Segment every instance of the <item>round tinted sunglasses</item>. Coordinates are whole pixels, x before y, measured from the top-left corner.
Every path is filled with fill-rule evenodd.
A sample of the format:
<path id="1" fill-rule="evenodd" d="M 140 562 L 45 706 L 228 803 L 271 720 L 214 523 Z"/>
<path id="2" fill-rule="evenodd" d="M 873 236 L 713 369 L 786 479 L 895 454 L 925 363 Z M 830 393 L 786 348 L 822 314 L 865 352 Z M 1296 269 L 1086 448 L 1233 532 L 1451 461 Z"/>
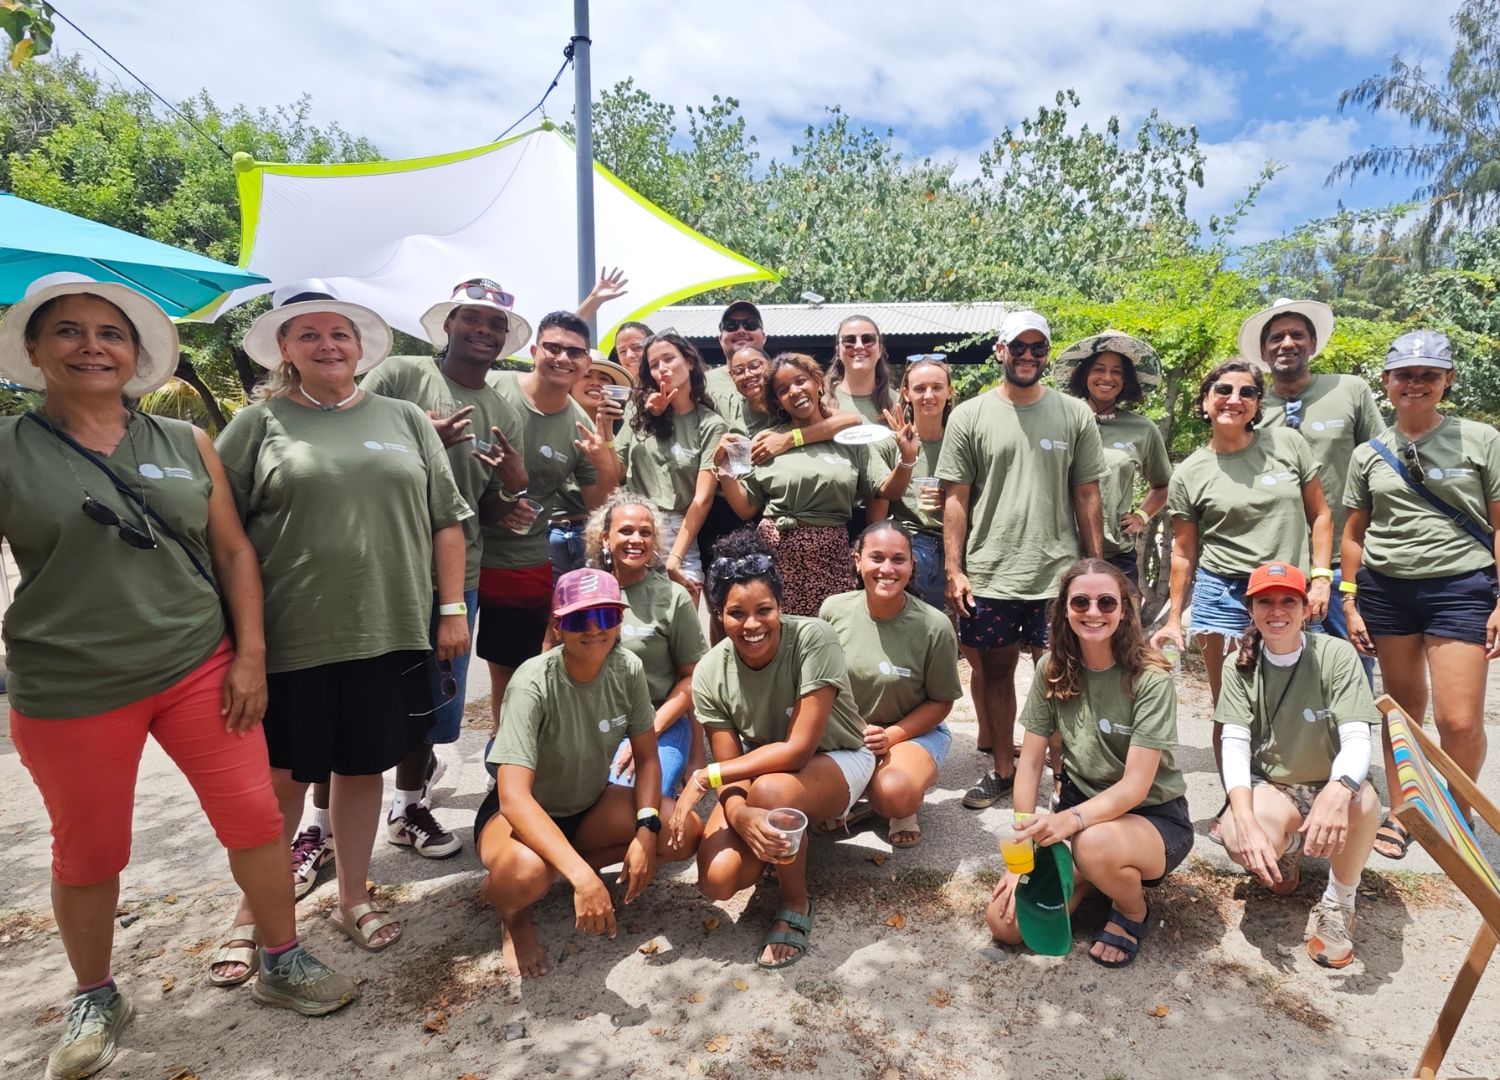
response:
<path id="1" fill-rule="evenodd" d="M 1071 610 L 1080 614 L 1088 611 L 1095 605 L 1101 614 L 1108 614 L 1115 612 L 1120 606 L 1121 601 L 1117 596 L 1109 594 L 1092 597 L 1081 594 L 1074 594 L 1068 598 L 1068 605 Z"/>
<path id="2" fill-rule="evenodd" d="M 623 618 L 622 609 L 610 606 L 602 606 L 568 613 L 559 617 L 560 630 L 571 633 L 579 633 L 587 631 L 591 622 L 600 630 L 610 630 L 619 626 Z"/>

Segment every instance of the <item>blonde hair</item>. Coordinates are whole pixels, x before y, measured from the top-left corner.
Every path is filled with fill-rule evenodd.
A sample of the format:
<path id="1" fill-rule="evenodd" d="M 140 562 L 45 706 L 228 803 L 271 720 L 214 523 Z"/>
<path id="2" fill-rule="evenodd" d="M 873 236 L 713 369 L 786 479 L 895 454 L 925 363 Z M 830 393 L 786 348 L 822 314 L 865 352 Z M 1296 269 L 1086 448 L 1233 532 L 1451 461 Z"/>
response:
<path id="1" fill-rule="evenodd" d="M 256 385 L 251 394 L 251 402 L 259 403 L 291 395 L 301 386 L 300 374 L 290 361 L 283 360 L 267 377 Z M 278 343 L 286 339 L 291 322 L 298 316 L 294 316 L 279 324 L 276 333 Z M 359 328 L 352 319 L 341 315 L 345 320 L 362 351 L 363 344 Z M 317 312 L 303 312 L 299 314 L 314 314 Z"/>
<path id="2" fill-rule="evenodd" d="M 654 533 L 652 567 L 660 566 L 662 558 L 658 539 L 662 514 L 659 508 L 649 498 L 618 488 L 590 516 L 585 527 L 585 554 L 587 564 L 594 568 L 613 571 L 613 565 L 606 546 L 605 541 L 612 524 L 612 517 L 615 510 L 629 506 L 645 508 L 651 516 Z"/>

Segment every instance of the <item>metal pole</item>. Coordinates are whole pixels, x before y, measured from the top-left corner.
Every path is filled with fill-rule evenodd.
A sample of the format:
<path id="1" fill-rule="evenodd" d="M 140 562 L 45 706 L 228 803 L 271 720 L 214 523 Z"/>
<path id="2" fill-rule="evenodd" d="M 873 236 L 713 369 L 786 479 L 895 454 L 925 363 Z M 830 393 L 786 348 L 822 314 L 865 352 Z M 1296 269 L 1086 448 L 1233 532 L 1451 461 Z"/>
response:
<path id="1" fill-rule="evenodd" d="M 578 296 L 580 300 L 591 292 L 595 279 L 595 265 L 591 105 L 589 10 L 588 0 L 574 0 L 574 35 L 572 39 L 575 93 L 577 216 L 577 258 Z M 591 319 L 591 335 L 597 340 L 596 327 Z"/>

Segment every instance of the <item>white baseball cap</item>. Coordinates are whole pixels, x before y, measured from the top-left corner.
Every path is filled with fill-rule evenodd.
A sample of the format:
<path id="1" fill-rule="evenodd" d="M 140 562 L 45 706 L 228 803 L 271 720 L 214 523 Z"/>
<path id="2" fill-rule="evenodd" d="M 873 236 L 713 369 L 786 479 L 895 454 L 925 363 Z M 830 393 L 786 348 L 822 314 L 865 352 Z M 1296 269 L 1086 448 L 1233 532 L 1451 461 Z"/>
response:
<path id="1" fill-rule="evenodd" d="M 1047 341 L 1051 342 L 1050 326 L 1047 321 L 1040 313 L 1027 309 L 1008 312 L 1002 322 L 999 332 L 999 340 L 1003 343 L 1008 344 L 1016 340 L 1022 333 L 1033 330 L 1041 333 Z"/>

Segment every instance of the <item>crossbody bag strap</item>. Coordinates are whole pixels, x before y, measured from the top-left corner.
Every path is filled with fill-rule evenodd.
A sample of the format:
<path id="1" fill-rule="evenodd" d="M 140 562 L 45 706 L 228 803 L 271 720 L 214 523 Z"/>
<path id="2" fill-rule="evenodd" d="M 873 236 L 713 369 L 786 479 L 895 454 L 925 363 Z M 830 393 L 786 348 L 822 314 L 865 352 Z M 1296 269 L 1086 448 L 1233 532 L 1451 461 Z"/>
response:
<path id="1" fill-rule="evenodd" d="M 1418 484 L 1407 469 L 1391 451 L 1388 447 L 1376 439 L 1370 439 L 1369 444 L 1413 490 L 1430 505 L 1456 524 L 1493 555 L 1495 548 L 1494 539 L 1475 524 L 1470 517 L 1433 493 L 1424 485 Z"/>
<path id="2" fill-rule="evenodd" d="M 222 598 L 222 593 L 213 577 L 206 569 L 176 530 L 142 499 L 138 493 L 130 489 L 107 464 L 68 435 L 33 412 L 27 412 L 25 417 L 42 427 L 93 465 L 107 477 L 117 491 L 152 521 L 160 532 L 177 544 L 197 572 L 214 590 Z"/>

